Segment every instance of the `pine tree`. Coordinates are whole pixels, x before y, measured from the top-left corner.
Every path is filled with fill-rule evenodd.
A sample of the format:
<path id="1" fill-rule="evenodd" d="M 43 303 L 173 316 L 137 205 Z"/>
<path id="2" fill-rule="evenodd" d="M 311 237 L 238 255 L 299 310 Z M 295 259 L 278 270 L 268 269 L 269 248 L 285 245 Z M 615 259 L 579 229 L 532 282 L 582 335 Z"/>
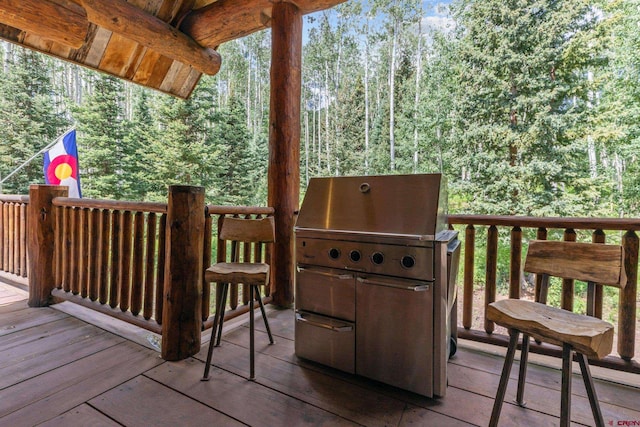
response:
<path id="1" fill-rule="evenodd" d="M 123 199 L 128 193 L 128 185 L 125 177 L 127 153 L 123 143 L 125 121 L 123 115 L 123 83 L 114 77 L 87 71 L 86 77 L 93 81 L 93 92 L 88 96 L 84 104 L 74 109 L 74 116 L 77 122 L 78 134 L 77 139 L 81 180 L 83 196 L 91 198 Z"/>
<path id="2" fill-rule="evenodd" d="M 597 18 L 586 1 L 578 0 L 552 0 L 503 2 L 496 0 L 481 1 L 463 0 L 456 4 L 454 16 L 457 20 L 460 89 L 456 112 L 460 166 L 470 167 L 469 193 L 475 196 L 473 207 L 476 213 L 548 215 L 572 215 L 582 211 L 588 198 L 579 194 L 589 189 L 589 183 L 581 180 L 586 166 L 580 146 L 575 143 L 581 135 L 572 134 L 587 109 L 587 68 L 593 57 L 577 57 L 568 53 L 581 46 L 597 24 Z"/>
<path id="3" fill-rule="evenodd" d="M 251 135 L 246 125 L 246 112 L 240 98 L 231 97 L 227 106 L 215 115 L 215 125 L 212 131 L 212 138 L 218 149 L 216 158 L 212 159 L 217 166 L 216 188 L 220 189 L 215 202 L 227 205 L 247 205 L 257 202 L 254 198 L 255 187 L 254 183 L 261 175 L 266 176 L 266 157 L 258 158 L 255 151 L 251 149 Z"/>
<path id="4" fill-rule="evenodd" d="M 0 149 L 0 178 L 8 175 L 51 142 L 68 127 L 68 122 L 59 112 L 60 108 L 52 96 L 52 85 L 50 77 L 54 62 L 40 53 L 6 45 L 4 63 L 6 72 L 0 75 Z M 27 194 L 29 183 L 44 183 L 42 164 L 42 157 L 37 157 L 3 184 L 2 192 L 9 193 Z"/>

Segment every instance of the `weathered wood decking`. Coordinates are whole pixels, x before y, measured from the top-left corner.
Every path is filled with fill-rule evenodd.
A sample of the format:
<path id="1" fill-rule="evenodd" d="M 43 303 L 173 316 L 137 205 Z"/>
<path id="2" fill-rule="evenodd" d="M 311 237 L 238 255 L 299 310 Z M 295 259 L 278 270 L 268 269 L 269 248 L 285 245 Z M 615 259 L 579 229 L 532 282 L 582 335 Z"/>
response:
<path id="1" fill-rule="evenodd" d="M 144 346 L 52 308 L 28 308 L 18 292 L 0 286 L 0 426 L 205 426 L 297 426 L 301 425 L 442 426 L 487 425 L 503 361 L 502 357 L 467 348 L 463 344 L 449 365 L 449 387 L 445 398 L 429 399 L 297 359 L 293 350 L 293 313 L 289 310 L 269 313 L 277 344 L 269 346 L 265 334 L 257 333 L 257 380 L 248 382 L 248 327 L 239 327 L 226 334 L 222 346 L 214 351 L 211 382 L 200 382 L 207 346 L 195 357 L 182 362 L 164 362 L 150 345 Z M 527 409 L 519 408 L 510 402 L 515 395 L 517 369 L 514 367 L 500 426 L 557 426 L 560 401 L 560 372 L 553 369 L 530 364 L 526 393 Z M 613 425 L 637 425 L 640 421 L 640 389 L 598 380 L 596 385 L 606 423 Z M 594 425 L 581 378 L 574 377 L 572 418 L 576 425 Z"/>

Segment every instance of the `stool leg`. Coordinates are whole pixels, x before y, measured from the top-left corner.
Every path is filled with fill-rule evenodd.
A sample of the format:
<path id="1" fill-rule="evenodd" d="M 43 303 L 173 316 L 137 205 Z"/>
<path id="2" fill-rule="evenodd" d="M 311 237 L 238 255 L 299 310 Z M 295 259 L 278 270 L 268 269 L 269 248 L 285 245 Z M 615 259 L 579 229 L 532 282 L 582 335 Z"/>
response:
<path id="1" fill-rule="evenodd" d="M 223 288 L 221 294 L 222 297 L 214 315 L 214 323 L 212 327 L 210 341 L 208 349 L 207 357 L 203 376 L 202 381 L 207 381 L 210 379 L 209 375 L 210 367 L 212 356 L 213 347 L 216 340 L 216 333 L 219 324 L 222 325 L 224 317 L 224 308 L 226 304 L 226 290 L 229 284 L 222 284 Z M 220 335 L 222 329 L 220 325 Z M 219 342 L 219 335 L 218 340 Z"/>
<path id="2" fill-rule="evenodd" d="M 526 381 L 526 375 L 528 359 L 529 345 L 529 335 L 523 333 L 523 337 L 522 342 L 520 363 L 518 385 L 516 403 L 523 408 L 526 404 L 523 399 L 524 395 L 524 389 Z"/>
<path id="3" fill-rule="evenodd" d="M 230 284 L 224 282 L 221 294 L 221 299 L 218 310 L 219 310 L 220 314 L 218 326 L 218 330 L 216 336 L 216 341 L 215 346 L 220 346 L 223 327 L 224 321 L 224 317 L 228 292 Z"/>
<path id="4" fill-rule="evenodd" d="M 601 427 L 605 425 L 598 401 L 597 395 L 594 386 L 593 380 L 591 375 L 587 358 L 583 353 L 577 353 L 578 362 L 579 362 L 583 379 L 590 403 L 596 426 Z"/>
<path id="5" fill-rule="evenodd" d="M 255 289 L 255 291 L 257 299 L 258 300 L 265 326 L 269 338 L 270 344 L 274 344 L 274 342 L 266 314 L 265 308 L 260 294 L 259 288 L 256 284 Z"/>
<path id="6" fill-rule="evenodd" d="M 497 426 L 502 406 L 507 387 L 511 369 L 513 362 L 520 332 L 514 329 L 510 329 L 509 333 L 510 335 L 510 340 L 505 359 L 499 385 L 494 404 L 489 425 L 491 427 L 495 427 Z"/>
<path id="7" fill-rule="evenodd" d="M 571 367 L 572 361 L 572 349 L 570 345 L 565 343 L 563 347 L 562 374 L 561 397 L 561 410 L 560 427 L 569 427 L 570 423 L 571 399 L 571 383 L 572 371 Z"/>
<path id="8" fill-rule="evenodd" d="M 249 286 L 249 303 L 250 337 L 250 373 L 249 380 L 255 380 L 255 376 L 254 343 L 254 322 L 255 324 L 254 315 L 253 303 L 254 297 L 254 286 Z"/>

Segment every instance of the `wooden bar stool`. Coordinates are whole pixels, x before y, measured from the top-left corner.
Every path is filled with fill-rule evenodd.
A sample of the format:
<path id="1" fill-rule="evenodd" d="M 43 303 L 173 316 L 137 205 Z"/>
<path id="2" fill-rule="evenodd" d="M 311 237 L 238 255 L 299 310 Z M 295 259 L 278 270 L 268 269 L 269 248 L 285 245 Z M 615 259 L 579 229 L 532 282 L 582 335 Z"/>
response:
<path id="1" fill-rule="evenodd" d="M 612 245 L 555 241 L 530 241 L 524 271 L 542 275 L 542 284 L 540 302 L 512 299 L 497 301 L 489 304 L 486 318 L 509 329 L 510 340 L 489 426 L 497 426 L 520 333 L 523 337 L 516 403 L 524 407 L 524 389 L 530 336 L 539 340 L 563 347 L 560 425 L 569 427 L 570 421 L 572 360 L 574 351 L 578 360 L 593 414 L 597 426 L 605 426 L 591 375 L 587 358 L 599 359 L 611 353 L 613 338 L 613 325 L 595 317 L 595 285 L 610 285 L 622 288 L 626 285 L 623 247 Z M 587 316 L 545 305 L 550 276 L 584 281 L 588 283 Z"/>
<path id="2" fill-rule="evenodd" d="M 255 380 L 254 331 L 254 298 L 258 301 L 269 339 L 270 345 L 274 343 L 259 290 L 259 286 L 265 286 L 269 285 L 270 268 L 268 264 L 259 262 L 223 262 L 212 265 L 205 272 L 204 277 L 206 283 L 215 282 L 222 286 L 220 302 L 215 314 L 204 372 L 202 380 L 205 381 L 209 380 L 209 373 L 212 355 L 213 347 L 220 344 L 225 309 L 228 291 L 230 284 L 243 284 L 249 287 L 250 351 L 250 373 L 249 380 Z M 273 216 L 259 219 L 244 219 L 229 217 L 223 217 L 219 238 L 226 241 L 253 243 L 257 244 L 274 242 L 275 237 Z"/>

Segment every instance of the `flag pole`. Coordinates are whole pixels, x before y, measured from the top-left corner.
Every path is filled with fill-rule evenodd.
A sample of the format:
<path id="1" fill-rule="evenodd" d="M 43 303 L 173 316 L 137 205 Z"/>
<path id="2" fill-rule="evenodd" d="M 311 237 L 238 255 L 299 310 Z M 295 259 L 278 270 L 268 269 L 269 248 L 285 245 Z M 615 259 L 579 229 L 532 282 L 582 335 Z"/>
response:
<path id="1" fill-rule="evenodd" d="M 38 156 L 42 154 L 54 145 L 66 135 L 70 132 L 75 129 L 75 125 L 68 129 L 62 134 L 54 140 L 15 169 L 7 175 L 4 178 L 0 179 L 0 195 L 2 192 L 2 184 L 7 180 L 18 172 L 26 166 Z"/>

